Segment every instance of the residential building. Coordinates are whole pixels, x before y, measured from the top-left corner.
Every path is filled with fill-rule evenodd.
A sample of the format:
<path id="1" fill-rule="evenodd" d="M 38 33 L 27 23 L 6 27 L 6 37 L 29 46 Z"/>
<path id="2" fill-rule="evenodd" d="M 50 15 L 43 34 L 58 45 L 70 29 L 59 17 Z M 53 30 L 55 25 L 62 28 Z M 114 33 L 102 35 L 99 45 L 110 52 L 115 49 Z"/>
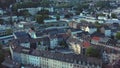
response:
<path id="1" fill-rule="evenodd" d="M 74 53 L 78 54 L 82 54 L 82 42 L 76 38 L 72 36 L 68 38 L 67 41 L 69 47 Z"/>
<path id="2" fill-rule="evenodd" d="M 85 67 L 89 68 L 87 67 L 94 68 L 102 68 L 102 64 L 101 60 L 94 58 L 87 57 L 82 55 L 68 54 L 57 53 L 48 51 L 43 51 L 33 50 L 27 49 L 23 47 L 17 46 L 19 47 L 12 48 L 14 47 L 10 46 L 11 50 L 11 52 L 13 51 L 12 57 L 13 55 L 13 60 L 15 60 L 19 63 L 21 63 L 25 65 L 31 65 L 35 67 L 48 68 L 57 68 L 55 67 L 60 68 L 87 68 Z M 22 61 L 19 61 L 15 58 L 16 56 L 22 59 L 20 60 Z M 20 55 L 15 54 L 15 52 L 19 54 Z"/>
<path id="3" fill-rule="evenodd" d="M 12 28 L 11 30 L 10 26 L 2 25 L 0 25 L 0 43 L 5 44 L 9 42 L 10 40 L 14 39 L 12 32 Z"/>

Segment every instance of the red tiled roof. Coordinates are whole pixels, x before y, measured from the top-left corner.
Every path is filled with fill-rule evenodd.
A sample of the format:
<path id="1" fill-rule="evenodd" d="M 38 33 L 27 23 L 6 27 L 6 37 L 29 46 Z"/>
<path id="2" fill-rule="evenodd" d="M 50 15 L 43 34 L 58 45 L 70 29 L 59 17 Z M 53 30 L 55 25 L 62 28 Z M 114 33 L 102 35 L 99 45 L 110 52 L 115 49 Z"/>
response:
<path id="1" fill-rule="evenodd" d="M 59 34 L 57 35 L 59 39 L 60 38 L 64 38 L 65 39 L 69 37 L 69 35 L 65 33 L 63 34 Z"/>
<path id="2" fill-rule="evenodd" d="M 87 48 L 90 46 L 90 43 L 86 41 L 84 41 L 83 44 L 84 47 Z"/>
<path id="3" fill-rule="evenodd" d="M 100 39 L 100 37 L 93 37 L 92 40 L 99 41 Z"/>

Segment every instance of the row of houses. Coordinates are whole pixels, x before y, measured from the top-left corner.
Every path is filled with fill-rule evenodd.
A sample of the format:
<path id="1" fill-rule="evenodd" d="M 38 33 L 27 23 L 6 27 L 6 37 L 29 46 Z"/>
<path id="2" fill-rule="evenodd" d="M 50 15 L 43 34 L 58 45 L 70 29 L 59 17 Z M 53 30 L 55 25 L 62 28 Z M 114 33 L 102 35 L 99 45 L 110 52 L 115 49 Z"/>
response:
<path id="1" fill-rule="evenodd" d="M 82 68 L 86 67 L 95 68 L 101 68 L 102 63 L 101 60 L 94 58 L 86 57 L 81 55 L 69 54 L 58 53 L 54 52 L 46 51 L 40 51 L 32 49 L 33 50 L 19 46 L 13 45 L 14 46 L 10 46 L 12 57 L 13 60 L 20 63 L 35 66 L 33 67 L 44 68 L 57 68 L 55 67 L 60 68 Z"/>

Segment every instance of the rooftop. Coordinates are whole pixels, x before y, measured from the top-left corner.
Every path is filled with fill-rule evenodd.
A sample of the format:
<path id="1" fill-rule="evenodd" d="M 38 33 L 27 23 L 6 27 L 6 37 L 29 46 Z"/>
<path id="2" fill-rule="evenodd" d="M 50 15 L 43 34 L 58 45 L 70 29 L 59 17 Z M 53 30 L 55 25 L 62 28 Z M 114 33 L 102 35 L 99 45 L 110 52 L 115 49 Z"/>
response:
<path id="1" fill-rule="evenodd" d="M 80 60 L 82 62 L 84 62 L 96 65 L 101 65 L 101 63 L 102 63 L 100 59 L 89 57 L 88 57 L 81 55 L 71 54 L 67 54 L 55 52 L 45 51 L 32 50 L 28 49 L 24 49 L 25 48 L 19 46 L 15 48 L 14 49 L 15 52 L 22 53 L 30 55 L 39 56 L 51 59 L 62 61 L 66 62 L 79 64 Z M 23 52 L 23 48 L 24 50 Z M 29 52 L 28 53 L 28 51 L 29 51 Z M 64 57 L 64 58 L 63 59 L 63 57 Z"/>

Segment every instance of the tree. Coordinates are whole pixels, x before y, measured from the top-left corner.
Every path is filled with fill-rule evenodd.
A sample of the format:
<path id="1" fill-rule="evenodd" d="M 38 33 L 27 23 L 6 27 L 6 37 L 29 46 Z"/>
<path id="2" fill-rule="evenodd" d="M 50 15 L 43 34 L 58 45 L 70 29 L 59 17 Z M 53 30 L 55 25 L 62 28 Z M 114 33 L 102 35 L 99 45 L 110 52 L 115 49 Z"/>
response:
<path id="1" fill-rule="evenodd" d="M 116 38 L 120 40 L 120 32 L 117 32 L 116 37 Z"/>
<path id="2" fill-rule="evenodd" d="M 13 11 L 16 11 L 17 9 L 26 8 L 30 8 L 34 7 L 32 8 L 37 7 L 42 5 L 41 2 L 23 2 L 21 3 L 15 3 L 12 8 Z"/>
<path id="3" fill-rule="evenodd" d="M 39 40 L 38 45 L 41 45 L 41 42 Z"/>
<path id="4" fill-rule="evenodd" d="M 25 12 L 24 10 L 23 16 L 25 17 L 25 21 L 27 17 L 31 16 L 31 15 L 28 11 L 27 9 Z"/>
<path id="5" fill-rule="evenodd" d="M 112 18 L 117 18 L 117 15 L 113 13 L 111 15 Z"/>
<path id="6" fill-rule="evenodd" d="M 94 48 L 94 47 L 91 46 L 87 48 L 86 51 L 86 55 L 90 57 L 100 57 L 100 51 L 99 50 Z"/>
<path id="7" fill-rule="evenodd" d="M 49 10 L 43 9 L 40 11 L 39 10 L 37 14 L 42 15 L 47 14 L 45 15 L 49 15 Z"/>
<path id="8" fill-rule="evenodd" d="M 72 13 L 68 13 L 63 17 L 65 18 L 69 18 L 74 15 Z"/>
<path id="9" fill-rule="evenodd" d="M 98 17 L 99 16 L 107 16 L 105 14 L 101 13 L 95 15 Z"/>
<path id="10" fill-rule="evenodd" d="M 42 0 L 41 3 L 41 5 L 45 7 L 49 7 L 51 2 L 49 1 L 51 0 Z"/>
<path id="11" fill-rule="evenodd" d="M 65 41 L 61 41 L 60 44 L 60 46 L 64 47 L 68 47 L 67 43 Z"/>
<path id="12" fill-rule="evenodd" d="M 37 23 L 42 24 L 44 24 L 44 20 L 45 18 L 41 15 L 37 15 L 36 18 Z"/>
<path id="13" fill-rule="evenodd" d="M 34 31 L 35 31 L 35 28 L 33 27 L 29 28 Z"/>
<path id="14" fill-rule="evenodd" d="M 56 20 L 60 20 L 60 16 L 58 15 L 56 15 Z"/>
<path id="15" fill-rule="evenodd" d="M 4 20 L 2 19 L 0 19 L 0 24 L 4 24 Z"/>
<path id="16" fill-rule="evenodd" d="M 13 30 L 11 29 L 6 29 L 6 34 L 8 35 L 12 34 Z"/>
<path id="17" fill-rule="evenodd" d="M 84 11 L 82 10 L 84 9 L 88 9 L 89 5 L 88 3 L 80 3 L 82 4 L 78 3 L 75 8 L 75 10 L 79 11 L 80 12 Z"/>
<path id="18" fill-rule="evenodd" d="M 37 13 L 38 15 L 36 17 L 36 21 L 40 24 L 44 24 L 44 20 L 50 18 L 49 15 L 49 11 L 44 9 L 43 9 Z"/>
<path id="19" fill-rule="evenodd" d="M 18 16 L 24 16 L 25 21 L 27 17 L 31 16 L 31 15 L 28 10 L 24 9 L 26 10 L 22 10 L 18 12 Z"/>
<path id="20" fill-rule="evenodd" d="M 86 23 L 87 25 L 88 21 L 84 20 L 80 20 L 81 23 Z"/>
<path id="21" fill-rule="evenodd" d="M 95 7 L 99 7 L 101 9 L 107 8 L 111 8 L 110 2 L 108 1 L 98 1 L 95 5 Z"/>
<path id="22" fill-rule="evenodd" d="M 95 25 L 97 28 L 100 28 L 101 24 L 97 21 L 96 20 Z"/>

